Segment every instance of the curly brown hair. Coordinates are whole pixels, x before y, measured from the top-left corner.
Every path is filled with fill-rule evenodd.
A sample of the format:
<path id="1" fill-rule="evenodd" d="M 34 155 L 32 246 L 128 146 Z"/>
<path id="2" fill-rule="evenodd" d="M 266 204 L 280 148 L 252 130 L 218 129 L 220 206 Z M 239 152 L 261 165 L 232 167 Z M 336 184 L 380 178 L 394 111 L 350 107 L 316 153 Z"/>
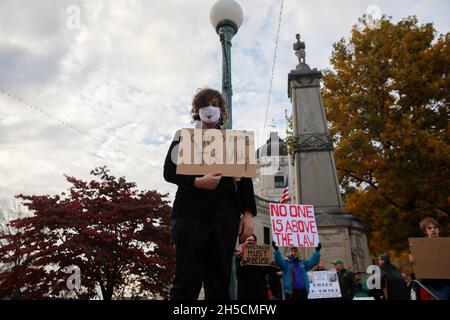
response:
<path id="1" fill-rule="evenodd" d="M 193 120 L 198 121 L 200 120 L 199 113 L 200 108 L 208 106 L 210 101 L 214 98 L 217 98 L 219 103 L 219 107 L 221 111 L 221 118 L 220 123 L 221 125 L 225 124 L 227 120 L 226 103 L 224 98 L 220 92 L 216 90 L 208 88 L 202 88 L 197 90 L 197 92 L 193 99 L 191 112 Z"/>

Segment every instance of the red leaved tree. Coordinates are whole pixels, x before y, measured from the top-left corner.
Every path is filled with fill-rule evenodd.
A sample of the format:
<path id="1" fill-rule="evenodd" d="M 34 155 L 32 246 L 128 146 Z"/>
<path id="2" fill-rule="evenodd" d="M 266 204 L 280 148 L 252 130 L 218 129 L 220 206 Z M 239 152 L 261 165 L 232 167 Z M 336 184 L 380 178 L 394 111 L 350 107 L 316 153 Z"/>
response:
<path id="1" fill-rule="evenodd" d="M 115 298 L 148 298 L 167 297 L 168 289 L 174 270 L 174 249 L 170 243 L 170 233 L 169 224 L 170 208 L 165 196 L 153 191 L 140 191 L 136 189 L 136 184 L 111 175 L 106 167 L 93 169 L 91 175 L 101 179 L 87 182 L 69 176 L 65 177 L 71 185 L 69 193 L 53 196 L 18 196 L 34 215 L 12 221 L 10 226 L 15 231 L 0 237 L 0 265 L 10 266 L 0 274 L 0 296 L 21 299 L 64 298 L 71 297 L 83 299 L 101 298 L 108 300 Z"/>

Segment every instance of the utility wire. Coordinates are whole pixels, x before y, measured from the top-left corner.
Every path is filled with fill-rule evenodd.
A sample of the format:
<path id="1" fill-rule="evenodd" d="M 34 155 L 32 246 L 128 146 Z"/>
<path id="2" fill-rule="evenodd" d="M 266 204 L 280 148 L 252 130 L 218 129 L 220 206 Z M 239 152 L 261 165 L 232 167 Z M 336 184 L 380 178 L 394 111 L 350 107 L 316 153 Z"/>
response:
<path id="1" fill-rule="evenodd" d="M 77 133 L 79 135 L 89 139 L 93 142 L 100 145 L 105 145 L 102 141 L 98 140 L 90 135 L 85 131 L 80 129 L 69 123 L 51 114 L 45 110 L 37 106 L 30 103 L 19 97 L 8 92 L 4 89 L 0 87 L 0 93 L 21 104 L 40 113 L 46 117 L 55 121 Z M 144 161 L 120 149 L 113 146 L 107 145 L 107 147 L 114 151 L 123 155 L 128 158 L 132 159 L 136 162 L 142 165 L 148 165 L 152 166 L 156 168 L 157 166 Z"/>
<path id="2" fill-rule="evenodd" d="M 264 128 L 264 134 L 263 139 L 265 139 L 266 132 L 267 126 L 268 113 L 270 104 L 271 96 L 272 92 L 274 75 L 277 58 L 278 45 L 279 39 L 279 35 L 281 27 L 282 21 L 282 17 L 284 6 L 284 0 L 281 0 L 281 4 L 280 8 L 278 25 L 275 43 L 274 53 L 273 55 L 273 59 L 269 89 L 265 113 Z"/>

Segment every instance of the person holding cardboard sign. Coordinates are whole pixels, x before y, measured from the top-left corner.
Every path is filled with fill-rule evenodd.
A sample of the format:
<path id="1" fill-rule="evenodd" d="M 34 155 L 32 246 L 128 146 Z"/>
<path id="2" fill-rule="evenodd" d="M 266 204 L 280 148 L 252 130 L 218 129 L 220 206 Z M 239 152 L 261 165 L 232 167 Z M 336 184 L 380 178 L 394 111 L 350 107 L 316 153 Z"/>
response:
<path id="1" fill-rule="evenodd" d="M 242 242 L 253 233 L 253 218 L 256 214 L 256 206 L 252 180 L 248 178 L 237 179 L 229 177 L 223 177 L 221 172 L 213 172 L 200 176 L 176 174 L 177 159 L 173 159 L 173 155 L 177 155 L 180 141 L 180 131 L 178 131 L 170 147 L 164 163 L 164 176 L 165 180 L 178 186 L 171 215 L 171 231 L 176 250 L 176 271 L 169 297 L 174 300 L 197 300 L 203 283 L 205 290 L 205 299 L 210 300 L 229 300 L 230 296 L 228 290 L 234 248 L 238 234 Z M 221 129 L 227 118 L 224 99 L 218 91 L 211 89 L 202 89 L 194 96 L 192 112 L 194 120 L 201 120 L 202 128 L 207 129 Z"/>
<path id="2" fill-rule="evenodd" d="M 270 300 L 269 290 L 273 294 L 277 295 L 278 291 L 277 289 L 281 289 L 281 283 L 279 283 L 279 287 L 276 287 L 274 279 L 272 279 L 273 274 L 279 270 L 272 262 L 272 248 L 269 246 L 261 246 L 257 245 L 257 238 L 255 235 L 251 235 L 236 251 L 237 255 L 237 264 L 236 268 L 237 284 L 237 294 L 238 300 Z"/>
<path id="3" fill-rule="evenodd" d="M 421 277 L 420 282 L 428 288 L 435 296 L 441 300 L 449 300 L 450 296 L 450 279 L 442 279 L 433 275 L 424 277 L 419 274 L 418 277 Z M 433 241 L 433 239 L 437 239 L 433 243 L 432 247 L 436 247 L 436 241 L 439 241 L 441 228 L 438 221 L 430 217 L 426 217 L 420 221 L 419 226 L 425 237 L 429 239 L 425 241 L 430 245 L 429 241 Z M 410 253 L 409 258 L 410 263 L 414 266 L 415 272 L 419 272 L 419 270 L 416 270 L 417 265 L 415 265 L 416 261 L 416 257 L 411 254 Z M 422 254 L 421 268 L 423 274 L 424 268 L 424 260 L 428 260 L 426 256 L 429 255 L 430 250 L 427 250 L 425 256 Z M 428 293 L 424 293 L 422 289 L 421 291 L 424 299 L 426 300 L 431 299 Z M 435 255 L 432 257 L 438 257 L 439 262 L 445 261 L 442 255 Z M 415 240 L 410 238 L 410 246 L 412 246 L 411 241 Z M 431 268 L 429 266 L 427 271 L 429 272 Z M 422 249 L 421 251 L 423 252 L 426 250 Z M 447 250 L 444 247 L 443 250 Z M 448 267 L 445 269 L 448 270 Z"/>

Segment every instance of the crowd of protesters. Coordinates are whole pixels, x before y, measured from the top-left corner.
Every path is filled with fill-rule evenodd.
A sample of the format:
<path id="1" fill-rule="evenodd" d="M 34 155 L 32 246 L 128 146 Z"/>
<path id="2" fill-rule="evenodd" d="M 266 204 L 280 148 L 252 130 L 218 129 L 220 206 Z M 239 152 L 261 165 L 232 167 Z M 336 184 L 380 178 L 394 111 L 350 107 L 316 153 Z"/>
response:
<path id="1" fill-rule="evenodd" d="M 325 263 L 320 256 L 321 244 L 319 243 L 311 257 L 307 260 L 300 257 L 297 247 L 290 247 L 288 257 L 283 257 L 278 247 L 272 242 L 274 252 L 273 265 L 257 266 L 246 264 L 242 254 L 244 246 L 256 245 L 257 239 L 253 234 L 253 219 L 257 213 L 253 184 L 250 178 L 224 177 L 221 172 L 215 172 L 204 175 L 184 175 L 178 173 L 176 156 L 180 147 L 181 131 L 177 131 L 168 151 L 164 164 L 164 180 L 178 186 L 171 215 L 171 233 L 176 252 L 176 272 L 170 292 L 171 300 L 196 300 L 203 285 L 206 300 L 251 299 L 277 299 L 304 300 L 308 299 L 310 284 L 307 272 L 311 270 L 325 271 Z M 342 299 L 347 300 L 368 296 L 378 300 L 397 300 L 434 298 L 448 301 L 450 289 L 450 279 L 416 279 L 412 273 L 407 282 L 403 273 L 392 263 L 388 254 L 381 254 L 377 260 L 380 270 L 380 288 L 369 290 L 360 272 L 356 273 L 346 269 L 344 260 L 337 256 L 334 264 L 339 282 Z M 208 129 L 224 129 L 228 117 L 225 100 L 219 91 L 207 88 L 198 90 L 193 99 L 191 114 L 193 120 L 198 122 L 199 128 Z M 440 224 L 432 218 L 426 218 L 420 222 L 420 228 L 429 239 L 440 237 Z M 243 244 L 233 253 L 237 238 Z M 416 258 L 410 255 L 410 266 L 414 265 Z"/>
<path id="2" fill-rule="evenodd" d="M 295 247 L 290 247 L 287 256 L 283 257 L 278 247 L 272 241 L 273 251 L 273 266 L 266 267 L 246 265 L 242 258 L 243 246 L 254 246 L 257 241 L 256 236 L 252 235 L 236 250 L 237 300 L 307 300 L 310 286 L 307 271 L 326 271 L 325 262 L 319 254 L 322 247 L 320 243 L 309 259 L 302 259 L 299 255 L 299 250 Z M 368 274 L 360 270 L 352 271 L 347 269 L 343 259 L 337 258 L 332 262 L 338 278 L 342 300 L 366 299 L 377 300 L 427 300 L 431 299 L 448 300 L 448 295 L 450 291 L 450 281 L 439 279 L 416 279 L 414 272 L 408 276 L 391 261 L 391 257 L 386 253 L 382 253 L 375 260 L 379 268 L 379 285 L 368 286 Z M 420 222 L 420 228 L 429 239 L 439 237 L 440 225 L 435 219 L 425 218 Z M 410 255 L 410 266 L 414 266 L 415 258 Z"/>

